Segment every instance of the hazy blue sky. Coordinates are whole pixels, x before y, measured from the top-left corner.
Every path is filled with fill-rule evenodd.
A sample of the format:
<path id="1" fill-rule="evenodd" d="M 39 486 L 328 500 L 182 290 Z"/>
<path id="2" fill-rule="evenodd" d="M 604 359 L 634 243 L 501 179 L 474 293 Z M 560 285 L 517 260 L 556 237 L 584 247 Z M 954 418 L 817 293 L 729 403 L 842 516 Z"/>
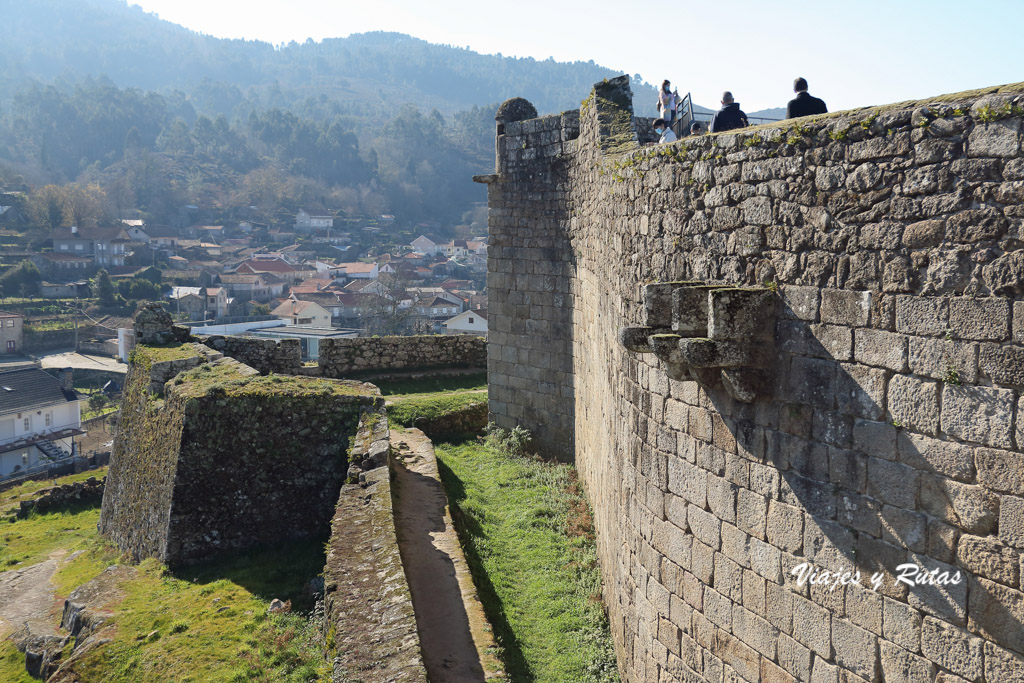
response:
<path id="1" fill-rule="evenodd" d="M 745 0 L 667 0 L 663 3 L 592 0 L 517 0 L 497 3 L 486 0 L 340 0 L 127 0 L 178 24 L 215 36 L 266 40 L 275 44 L 378 30 L 403 32 L 432 42 L 467 47 L 480 52 L 566 61 L 587 60 L 658 83 L 667 76 L 682 91 L 691 90 L 697 103 L 715 105 L 723 89 L 730 89 L 747 111 L 782 105 L 791 97 L 791 81 L 800 74 L 809 80 L 811 92 L 825 99 L 832 110 L 911 99 L 990 85 L 1024 81 L 1024 0 L 987 0 L 971 2 L 944 0 L 857 0 L 850 2 L 780 0 L 756 2 Z"/>

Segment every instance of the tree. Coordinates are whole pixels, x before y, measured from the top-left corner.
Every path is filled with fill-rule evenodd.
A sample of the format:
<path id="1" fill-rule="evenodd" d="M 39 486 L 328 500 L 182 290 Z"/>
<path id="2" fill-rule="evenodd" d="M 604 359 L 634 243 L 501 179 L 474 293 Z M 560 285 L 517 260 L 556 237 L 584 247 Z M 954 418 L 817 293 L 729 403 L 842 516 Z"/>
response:
<path id="1" fill-rule="evenodd" d="M 271 311 L 269 305 L 262 303 L 257 303 L 252 305 L 250 313 L 254 316 L 258 316 L 269 315 Z"/>
<path id="2" fill-rule="evenodd" d="M 88 403 L 89 409 L 93 412 L 99 412 L 104 409 L 109 402 L 108 397 L 101 392 L 97 392 L 88 398 Z"/>
<path id="3" fill-rule="evenodd" d="M 64 226 L 70 225 L 72 218 L 69 210 L 66 193 L 63 187 L 51 184 L 42 187 L 30 195 L 26 208 L 30 219 L 38 226 L 52 230 Z"/>
<path id="4" fill-rule="evenodd" d="M 401 304 L 410 281 L 399 273 L 389 274 L 381 274 L 377 282 L 383 286 L 383 291 L 375 296 L 370 297 L 364 308 L 365 327 L 370 334 L 390 335 L 407 334 L 411 329 L 414 310 L 412 306 L 402 308 Z"/>
<path id="5" fill-rule="evenodd" d="M 69 216 L 72 225 L 80 226 L 88 226 L 95 225 L 102 216 L 106 197 L 104 192 L 98 184 L 92 183 L 84 186 L 77 184 L 68 185 L 64 189 L 66 212 Z"/>
<path id="6" fill-rule="evenodd" d="M 101 269 L 97 274 L 93 282 L 93 295 L 98 299 L 101 306 L 112 306 L 115 302 L 115 290 L 108 273 L 105 269 Z"/>
<path id="7" fill-rule="evenodd" d="M 4 273 L 0 278 L 0 290 L 6 296 L 25 296 L 37 294 L 42 280 L 41 274 L 34 262 L 27 260 L 23 260 L 18 265 Z"/>

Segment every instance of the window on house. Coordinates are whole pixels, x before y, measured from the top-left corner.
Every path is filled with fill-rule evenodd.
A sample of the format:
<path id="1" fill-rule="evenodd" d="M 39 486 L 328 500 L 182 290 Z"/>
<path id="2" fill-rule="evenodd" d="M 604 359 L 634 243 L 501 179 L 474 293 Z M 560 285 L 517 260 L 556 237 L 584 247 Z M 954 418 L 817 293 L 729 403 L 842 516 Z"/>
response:
<path id="1" fill-rule="evenodd" d="M 30 431 L 31 429 L 31 419 L 30 417 L 27 417 L 23 418 L 23 427 L 24 431 Z"/>
<path id="2" fill-rule="evenodd" d="M 83 245 L 80 243 L 76 243 L 75 246 L 75 250 L 77 251 L 81 251 L 84 249 L 84 245 Z"/>
<path id="3" fill-rule="evenodd" d="M 67 251 L 68 249 L 68 244 L 64 243 L 63 242 L 60 246 L 60 250 L 63 251 Z"/>
<path id="4" fill-rule="evenodd" d="M 49 427 L 52 426 L 53 420 L 53 416 L 52 412 L 49 412 L 45 413 L 45 426 Z"/>
<path id="5" fill-rule="evenodd" d="M 15 323 L 14 319 L 8 319 L 6 322 L 6 326 L 9 327 L 14 327 Z"/>
<path id="6" fill-rule="evenodd" d="M 27 466 L 29 457 L 27 451 L 22 453 L 22 464 Z"/>
<path id="7" fill-rule="evenodd" d="M 474 322 L 474 318 L 473 317 L 469 317 L 468 319 L 468 323 L 471 324 L 475 323 Z"/>

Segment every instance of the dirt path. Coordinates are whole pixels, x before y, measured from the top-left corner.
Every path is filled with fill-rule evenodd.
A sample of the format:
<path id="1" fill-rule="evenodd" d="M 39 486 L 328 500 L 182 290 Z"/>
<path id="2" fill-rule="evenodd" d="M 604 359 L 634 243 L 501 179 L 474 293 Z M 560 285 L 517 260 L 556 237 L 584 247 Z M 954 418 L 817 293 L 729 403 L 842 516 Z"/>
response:
<path id="1" fill-rule="evenodd" d="M 413 601 L 426 669 L 432 683 L 451 683 L 474 682 L 503 677 L 501 663 L 492 653 L 496 651 L 495 643 L 474 586 L 447 507 L 447 500 L 441 484 L 432 443 L 419 429 L 391 430 L 392 445 L 396 445 L 394 495 L 396 531 Z"/>
<path id="2" fill-rule="evenodd" d="M 6 638 L 27 622 L 31 622 L 37 627 L 32 630 L 38 634 L 47 631 L 56 632 L 50 618 L 54 597 L 54 587 L 50 581 L 65 551 L 56 551 L 46 561 L 14 571 L 0 572 L 0 639 Z"/>

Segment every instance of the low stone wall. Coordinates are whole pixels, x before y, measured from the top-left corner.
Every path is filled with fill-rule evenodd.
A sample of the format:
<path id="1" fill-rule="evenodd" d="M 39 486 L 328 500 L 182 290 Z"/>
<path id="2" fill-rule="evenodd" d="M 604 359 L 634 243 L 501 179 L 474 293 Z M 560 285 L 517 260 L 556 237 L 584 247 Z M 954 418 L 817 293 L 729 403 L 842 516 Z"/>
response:
<path id="1" fill-rule="evenodd" d="M 381 405 L 375 409 L 365 411 L 361 414 L 357 432 L 350 445 L 348 481 L 352 483 L 362 483 L 362 476 L 364 472 L 375 469 L 387 464 L 390 454 L 390 436 L 388 420 L 386 409 Z"/>
<path id="2" fill-rule="evenodd" d="M 389 467 L 378 467 L 360 474 L 360 484 L 348 484 L 342 488 L 332 523 L 325 570 L 325 607 L 328 648 L 333 659 L 333 680 L 337 682 L 354 680 L 408 682 L 423 682 L 427 680 L 410 592 L 400 555 L 394 524 Z M 374 434 L 362 433 L 356 438 L 360 443 L 375 443 Z"/>
<path id="3" fill-rule="evenodd" d="M 44 330 L 36 331 L 25 329 L 24 334 L 24 351 L 34 353 L 58 349 L 75 347 L 75 329 Z"/>
<path id="4" fill-rule="evenodd" d="M 98 479 L 90 476 L 87 480 L 40 490 L 35 498 L 29 500 L 21 501 L 18 516 L 25 518 L 31 511 L 44 512 L 82 503 L 99 502 L 103 495 L 105 479 Z"/>
<path id="5" fill-rule="evenodd" d="M 93 355 L 116 357 L 118 353 L 118 344 L 116 339 L 109 339 L 105 340 L 94 340 L 80 341 L 77 349 L 79 353 Z"/>
<path id="6" fill-rule="evenodd" d="M 479 433 L 486 427 L 488 420 L 488 405 L 485 400 L 478 403 L 473 403 L 458 409 L 433 418 L 422 417 L 415 419 L 414 426 L 424 432 L 430 439 L 435 440 L 443 439 L 461 435 Z"/>
<path id="7" fill-rule="evenodd" d="M 199 337 L 202 343 L 257 370 L 262 374 L 298 374 L 302 365 L 300 341 L 296 339 L 265 339 L 218 335 Z"/>
<path id="8" fill-rule="evenodd" d="M 486 339 L 465 335 L 421 335 L 404 337 L 399 336 L 331 339 L 320 341 L 319 366 L 323 377 L 342 377 L 361 372 L 384 370 L 448 367 L 486 367 L 487 357 Z"/>

